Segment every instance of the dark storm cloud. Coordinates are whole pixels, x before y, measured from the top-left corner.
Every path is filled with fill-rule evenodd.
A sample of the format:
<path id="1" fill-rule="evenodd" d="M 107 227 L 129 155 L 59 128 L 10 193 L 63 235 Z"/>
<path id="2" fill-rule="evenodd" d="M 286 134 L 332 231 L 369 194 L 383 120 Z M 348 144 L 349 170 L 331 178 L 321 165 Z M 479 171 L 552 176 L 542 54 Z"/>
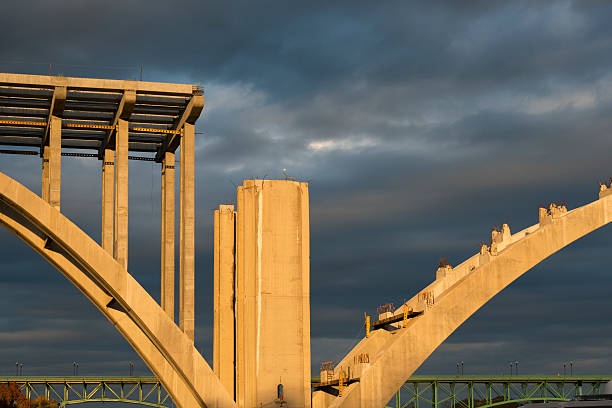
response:
<path id="1" fill-rule="evenodd" d="M 612 116 L 611 27 L 612 7 L 604 2 L 386 2 L 383 6 L 368 2 L 182 2 L 134 1 L 111 4 L 106 1 L 4 1 L 0 7 L 0 70 L 46 74 L 49 65 L 10 62 L 54 62 L 53 72 L 71 75 L 136 78 L 143 63 L 145 80 L 201 83 L 206 91 L 206 108 L 198 123 L 197 170 L 197 347 L 210 358 L 212 333 L 212 211 L 219 203 L 235 203 L 235 186 L 247 177 L 279 178 L 284 167 L 291 176 L 310 181 L 313 368 L 322 360 L 339 359 L 361 335 L 363 312 L 373 313 L 377 305 L 409 298 L 433 280 L 438 258 L 447 257 L 454 265 L 475 253 L 480 242 L 489 240 L 491 226 L 508 221 L 514 232 L 537 222 L 537 204 L 566 200 L 571 209 L 597 197 L 597 180 L 610 176 Z M 573 359 L 588 372 L 604 372 L 609 364 L 611 325 L 607 322 L 610 232 L 607 226 L 547 260 L 499 295 L 468 321 L 423 365 L 422 372 L 452 373 L 457 360 L 465 360 L 472 372 L 499 374 L 509 360 L 519 359 L 525 372 L 554 372 L 560 359 Z M 136 357 L 120 336 L 70 284 L 6 231 L 0 235 L 4 253 L 1 307 L 13 313 L 0 319 L 0 369 L 11 375 L 15 359 L 29 360 L 30 374 L 69 374 L 75 359 L 92 374 L 122 374 Z M 159 167 L 134 161 L 130 167 L 130 271 L 155 298 L 159 295 Z M 66 158 L 63 162 L 62 211 L 96 240 L 100 233 L 100 187 L 99 162 Z M 40 161 L 0 156 L 1 170 L 38 192 L 40 188 Z"/>

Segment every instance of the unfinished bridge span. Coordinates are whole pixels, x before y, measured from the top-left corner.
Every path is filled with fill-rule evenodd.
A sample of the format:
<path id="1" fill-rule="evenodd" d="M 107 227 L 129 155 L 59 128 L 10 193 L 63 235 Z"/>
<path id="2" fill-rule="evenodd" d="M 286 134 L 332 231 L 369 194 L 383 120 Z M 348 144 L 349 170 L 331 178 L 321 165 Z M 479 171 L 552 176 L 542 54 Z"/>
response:
<path id="1" fill-rule="evenodd" d="M 447 264 L 441 264 L 436 274 L 436 280 L 399 308 L 379 315 L 379 325 L 374 322 L 369 326 L 382 329 L 370 331 L 332 371 L 323 373 L 336 382 L 342 376 L 346 384 L 341 396 L 330 394 L 330 387 L 320 384 L 320 391 L 315 391 L 313 398 L 313 408 L 326 407 L 383 407 L 406 381 L 443 341 L 473 314 L 512 282 L 542 261 L 580 238 L 598 229 L 612 221 L 612 186 L 601 185 L 598 200 L 569 211 L 562 205 L 551 204 L 548 208 L 539 208 L 539 223 L 512 235 L 507 224 L 492 232 L 491 246 L 483 245 L 479 252 L 454 268 Z M 353 377 L 359 381 L 350 382 Z"/>

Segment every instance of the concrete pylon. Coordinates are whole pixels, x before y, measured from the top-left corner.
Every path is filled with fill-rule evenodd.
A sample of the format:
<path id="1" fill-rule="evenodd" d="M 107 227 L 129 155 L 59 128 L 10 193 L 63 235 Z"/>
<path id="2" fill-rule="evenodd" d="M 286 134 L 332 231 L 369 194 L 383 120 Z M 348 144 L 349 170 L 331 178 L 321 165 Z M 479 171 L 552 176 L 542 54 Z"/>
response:
<path id="1" fill-rule="evenodd" d="M 285 180 L 246 180 L 238 189 L 236 232 L 236 301 L 235 308 L 236 330 L 236 403 L 241 407 L 273 406 L 277 397 L 277 385 L 283 384 L 285 407 L 311 407 L 310 391 L 311 387 L 309 280 L 309 207 L 307 183 Z"/>
<path id="2" fill-rule="evenodd" d="M 214 329 L 213 352 L 213 370 L 230 395 L 235 399 L 235 322 L 234 307 L 235 285 L 235 214 L 233 205 L 220 205 L 219 209 L 215 211 L 214 217 Z"/>

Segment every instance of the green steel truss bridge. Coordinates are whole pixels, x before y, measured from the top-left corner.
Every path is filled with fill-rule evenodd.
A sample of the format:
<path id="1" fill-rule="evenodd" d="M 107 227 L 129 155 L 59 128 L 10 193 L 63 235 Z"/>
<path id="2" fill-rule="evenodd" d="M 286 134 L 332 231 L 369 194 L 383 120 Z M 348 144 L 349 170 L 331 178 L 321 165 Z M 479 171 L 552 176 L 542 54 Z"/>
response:
<path id="1" fill-rule="evenodd" d="M 522 404 L 532 401 L 544 402 L 551 401 L 569 401 L 577 396 L 602 394 L 606 383 L 612 380 L 612 376 L 412 376 L 397 392 L 386 408 L 488 408 L 510 403 Z"/>
<path id="2" fill-rule="evenodd" d="M 388 407 L 393 408 L 488 408 L 510 403 L 525 403 L 531 401 L 568 401 L 580 395 L 595 395 L 604 393 L 604 385 L 612 379 L 612 376 L 413 376 L 398 391 Z M 15 382 L 27 397 L 33 399 L 40 396 L 56 400 L 59 406 L 96 402 L 109 402 L 135 404 L 158 408 L 175 408 L 174 403 L 156 377 L 95 377 L 73 376 L 68 377 L 52 376 L 39 377 L 17 376 L 15 377 L 0 377 L 0 386 Z"/>
<path id="3" fill-rule="evenodd" d="M 33 399 L 41 396 L 58 401 L 58 407 L 76 404 L 96 402 L 109 402 L 126 403 L 159 408 L 175 408 L 173 402 L 157 378 L 153 377 L 84 377 L 80 376 L 66 377 L 53 376 L 47 377 L 38 377 L 19 376 L 15 377 L 0 377 L 0 386 L 13 382 L 17 383 L 26 397 Z"/>

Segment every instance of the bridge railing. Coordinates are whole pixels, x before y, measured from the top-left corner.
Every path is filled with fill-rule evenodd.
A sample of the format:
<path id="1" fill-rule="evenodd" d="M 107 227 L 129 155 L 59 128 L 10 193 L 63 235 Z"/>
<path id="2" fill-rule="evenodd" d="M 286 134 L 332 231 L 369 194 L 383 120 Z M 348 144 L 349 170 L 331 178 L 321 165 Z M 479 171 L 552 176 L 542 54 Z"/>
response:
<path id="1" fill-rule="evenodd" d="M 32 399 L 42 396 L 57 401 L 59 408 L 68 405 L 92 402 L 116 402 L 136 404 L 158 408 L 174 408 L 174 403 L 159 381 L 154 377 L 84 377 L 80 376 L 64 377 L 47 376 L 39 377 L 15 376 L 17 377 L 0 377 L 0 385 L 7 385 L 13 382 L 17 384 L 27 398 Z"/>
<path id="2" fill-rule="evenodd" d="M 487 408 L 510 403 L 517 403 L 521 404 L 531 401 L 545 402 L 550 401 L 568 401 L 578 396 L 589 395 L 595 395 L 603 393 L 605 384 L 611 380 L 612 376 L 445 376 L 413 376 L 399 389 L 387 407 L 404 408 Z"/>

